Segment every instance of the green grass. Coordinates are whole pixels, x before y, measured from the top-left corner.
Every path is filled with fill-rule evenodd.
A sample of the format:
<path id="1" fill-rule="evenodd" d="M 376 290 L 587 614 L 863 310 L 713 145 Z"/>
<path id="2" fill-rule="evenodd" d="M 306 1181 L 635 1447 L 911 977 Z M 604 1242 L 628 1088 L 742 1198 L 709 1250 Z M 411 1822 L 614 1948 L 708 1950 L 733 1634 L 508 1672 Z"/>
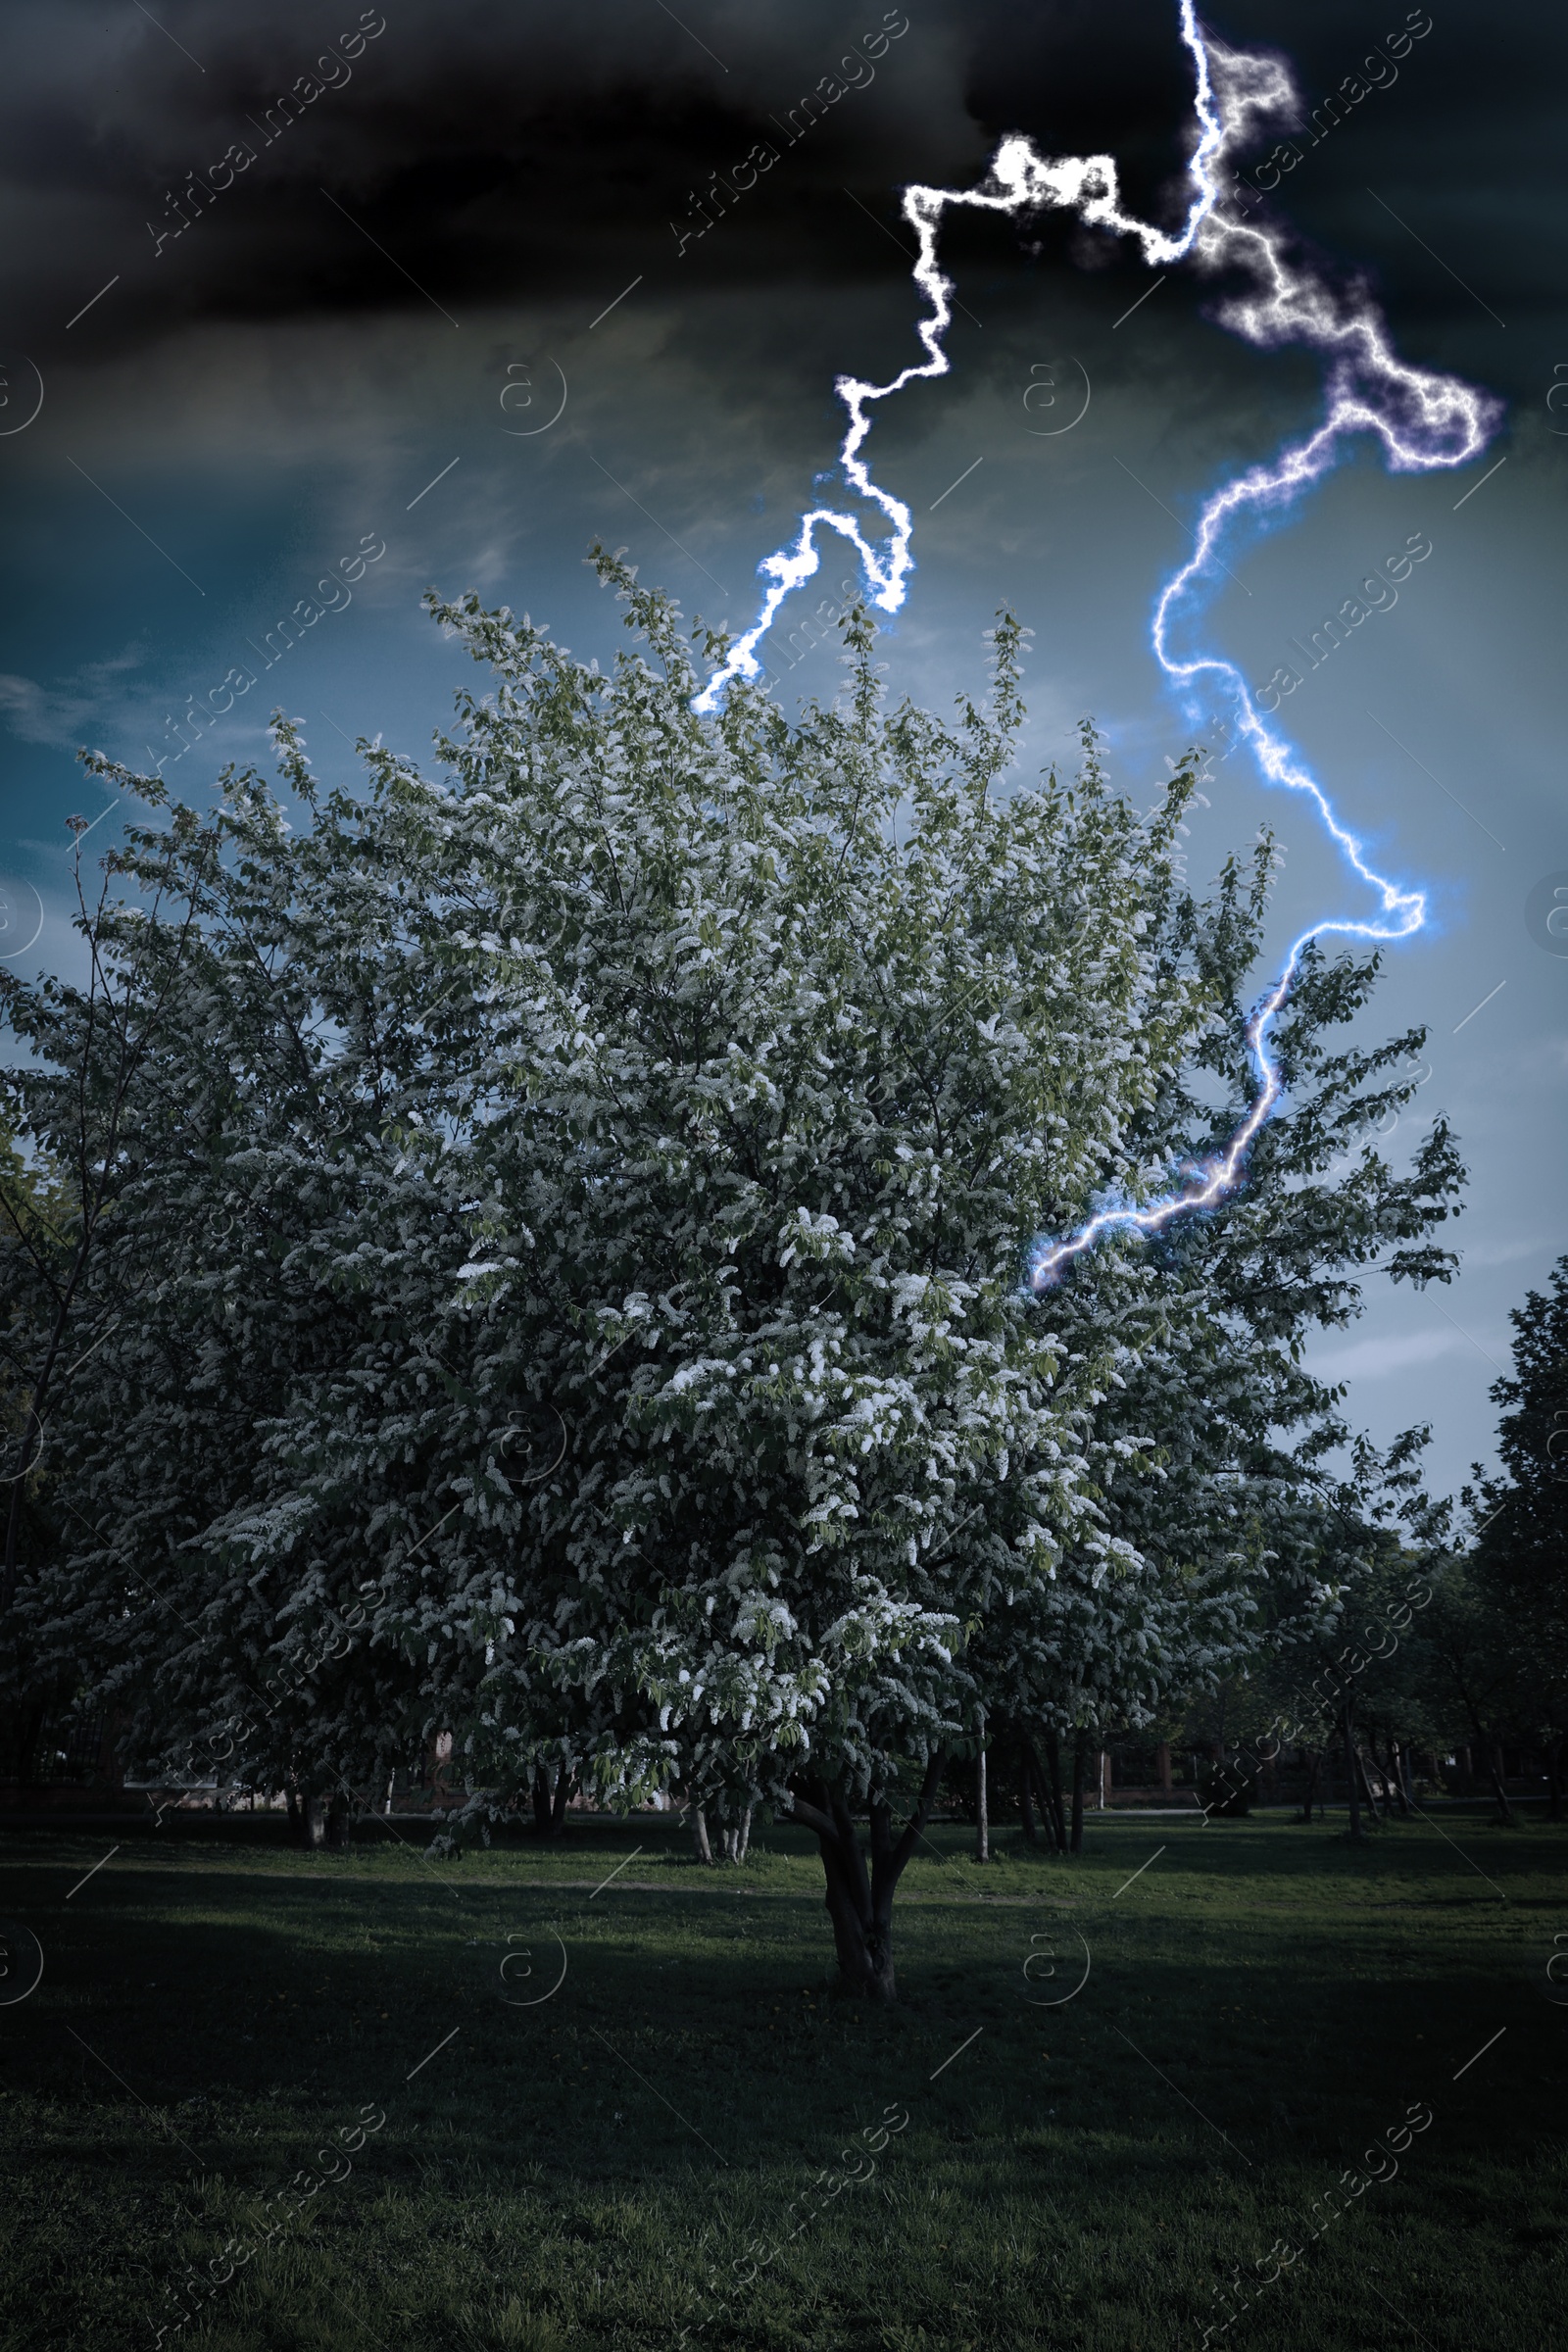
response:
<path id="1" fill-rule="evenodd" d="M 1282 2352 L 1426 2344 L 1439 2352 L 1534 2352 L 1568 2341 L 1562 2073 L 1568 2012 L 1543 1998 L 1553 1935 L 1568 1931 L 1568 1833 L 1463 1819 L 1387 1829 L 1356 1850 L 1330 1822 L 1097 1822 L 1078 1863 L 1029 1856 L 1009 1834 L 989 1871 L 968 1864 L 962 1829 L 941 1827 L 900 1892 L 900 2008 L 880 2013 L 835 1998 L 819 1867 L 807 1838 L 771 1828 L 741 1870 L 699 1870 L 667 1825 L 586 1823 L 554 1852 L 519 1842 L 435 1864 L 374 1833 L 346 1856 L 304 1857 L 276 1842 L 273 1823 L 170 1824 L 160 1833 L 13 1832 L 0 1845 L 0 1919 L 29 1924 L 47 1954 L 40 1988 L 0 2013 L 1 2346 L 151 2347 L 184 2266 L 207 2267 L 368 2102 L 387 2116 L 352 2166 L 220 2290 L 179 2340 L 218 2348 L 531 2348 L 696 2346 L 909 2352 L 1193 2349 L 1225 2312 L 1214 2291 L 1284 2239 L 1301 2254 L 1215 2341 Z M 1319 2238 L 1313 2202 L 1417 2101 L 1435 2121 Z M 910 2118 L 874 2164 L 791 2236 L 786 2211 L 890 2105 Z M 499 1971 L 509 1936 L 533 1958 L 515 1992 L 547 1989 L 560 1968 L 565 1983 L 539 2006 L 507 2006 Z M 1054 1937 L 1056 1977 L 1024 1979 L 1031 1937 Z M 1090 1950 L 1090 1980 L 1064 2008 L 1028 2006 L 1080 1978 Z M 119 1834 L 121 1851 L 65 1900 Z"/>

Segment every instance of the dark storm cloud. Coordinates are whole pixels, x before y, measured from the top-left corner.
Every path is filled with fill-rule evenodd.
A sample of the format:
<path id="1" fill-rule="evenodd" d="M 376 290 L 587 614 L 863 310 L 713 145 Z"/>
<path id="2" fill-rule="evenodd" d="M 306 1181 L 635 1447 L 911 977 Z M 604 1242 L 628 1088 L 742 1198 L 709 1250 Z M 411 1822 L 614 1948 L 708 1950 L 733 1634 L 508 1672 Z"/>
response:
<path id="1" fill-rule="evenodd" d="M 123 0 L 46 0 L 10 11 L 2 137 L 12 228 L 3 263 L 5 317 L 37 344 L 106 351 L 203 320 L 291 318 L 610 292 L 639 270 L 695 290 L 728 280 L 874 280 L 904 270 L 891 241 L 862 220 L 847 223 L 846 181 L 887 222 L 902 180 L 972 178 L 1000 132 L 1022 129 L 1051 151 L 1112 151 L 1140 207 L 1169 206 L 1189 136 L 1192 87 L 1171 0 L 1069 0 L 1035 8 L 916 0 L 904 10 L 784 0 L 741 8 L 692 0 L 673 15 L 652 0 L 598 0 L 569 11 L 546 0 L 391 0 L 369 9 L 301 0 L 237 14 L 229 0 L 166 0 L 157 24 Z M 1543 18 L 1449 19 L 1440 9 L 1431 33 L 1382 89 L 1280 185 L 1279 201 L 1339 253 L 1379 264 L 1393 292 L 1444 319 L 1464 318 L 1470 296 L 1413 235 L 1366 196 L 1368 178 L 1453 270 L 1502 312 L 1530 309 L 1555 269 L 1549 226 L 1568 35 Z M 1218 38 L 1289 51 L 1309 112 L 1404 15 L 1343 1 L 1301 12 L 1237 5 L 1213 28 Z M 1108 261 L 1133 274 L 1132 256 L 1093 252 L 1063 221 L 1043 224 L 1047 261 Z M 120 281 L 73 329 L 64 324 L 114 276 Z M 722 236 L 700 234 L 704 219 L 725 215 Z"/>
<path id="2" fill-rule="evenodd" d="M 1401 0 L 1375 9 L 1353 0 L 1285 13 L 1259 0 L 1239 0 L 1216 30 L 1240 45 L 1277 46 L 1288 59 L 1302 99 L 1302 121 L 1283 134 L 1299 157 L 1280 173 L 1275 200 L 1286 215 L 1340 263 L 1363 267 L 1414 357 L 1477 370 L 1495 388 L 1539 403 L 1542 341 L 1554 333 L 1564 301 L 1562 159 L 1568 109 L 1568 22 L 1561 13 L 1524 4 L 1491 10 L 1446 6 L 1408 10 Z M 1407 52 L 1392 37 L 1409 22 L 1432 26 Z"/>
<path id="3" fill-rule="evenodd" d="M 1279 137 L 1289 152 L 1261 174 L 1274 214 L 1312 244 L 1331 275 L 1361 274 L 1427 364 L 1478 368 L 1496 388 L 1539 402 L 1544 338 L 1551 333 L 1564 297 L 1562 159 L 1568 127 L 1568 18 L 1528 4 L 1483 10 L 1346 0 L 1281 8 L 1278 0 L 1230 0 L 1200 13 L 1211 40 L 1280 57 L 1301 97 L 1300 120 L 1261 142 L 1250 168 L 1263 167 Z M 1176 36 L 1174 4 L 1105 8 L 1097 0 L 1065 0 L 1031 12 L 990 11 L 975 31 L 965 89 L 967 110 L 990 135 L 1022 128 L 1049 152 L 1105 150 L 1117 156 L 1136 203 L 1171 217 L 1187 133 L 1189 70 Z M 1112 260 L 1133 275 L 1134 258 L 1123 249 L 1097 257 L 1069 233 L 1062 246 L 1078 260 Z"/>
<path id="4" fill-rule="evenodd" d="M 681 256 L 679 233 L 734 202 L 736 171 L 758 182 L 739 232 L 725 239 L 720 270 L 755 269 L 759 247 L 790 248 L 797 269 L 829 260 L 844 240 L 813 238 L 813 191 L 843 181 L 852 148 L 860 171 L 969 168 L 977 161 L 948 17 L 937 11 L 915 27 L 901 9 L 778 5 L 736 11 L 694 5 L 678 22 L 648 0 L 597 0 L 591 9 L 389 0 L 385 10 L 283 5 L 246 23 L 226 7 L 172 4 L 160 12 L 170 38 L 129 9 L 48 6 L 13 22 L 4 139 L 14 217 L 26 232 L 9 244 L 9 315 L 57 327 L 116 270 L 124 289 L 87 332 L 141 337 L 189 318 L 285 316 L 411 305 L 421 298 L 368 237 L 445 303 L 541 296 L 592 280 L 601 258 L 665 267 Z M 760 143 L 791 168 L 761 178 L 743 162 Z M 323 185 L 368 234 L 330 210 Z"/>

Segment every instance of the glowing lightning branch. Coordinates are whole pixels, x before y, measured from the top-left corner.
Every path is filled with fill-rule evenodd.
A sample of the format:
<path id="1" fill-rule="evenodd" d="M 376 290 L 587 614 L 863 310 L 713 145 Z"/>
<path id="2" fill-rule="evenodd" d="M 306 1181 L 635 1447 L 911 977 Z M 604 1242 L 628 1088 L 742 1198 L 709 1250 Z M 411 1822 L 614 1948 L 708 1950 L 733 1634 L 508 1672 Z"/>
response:
<path id="1" fill-rule="evenodd" d="M 1183 232 L 1174 238 L 1128 216 L 1120 209 L 1117 168 L 1110 156 L 1050 160 L 1038 157 L 1026 138 L 1004 140 L 994 162 L 990 184 L 972 191 L 950 191 L 913 184 L 904 191 L 903 211 L 919 240 L 913 277 L 932 308 L 916 330 L 928 356 L 879 387 L 846 375 L 836 379 L 835 388 L 851 421 L 840 451 L 840 464 L 853 488 L 881 509 L 894 527 L 883 547 L 867 542 L 855 515 L 822 506 L 805 514 L 794 546 L 765 557 L 757 569 L 770 581 L 759 618 L 729 651 L 726 661 L 692 706 L 701 712 L 715 710 L 729 682 L 738 674 L 754 679 L 761 668 L 754 652 L 786 596 L 815 574 L 820 561 L 815 542 L 818 524 L 839 532 L 855 545 L 864 571 L 871 603 L 888 612 L 897 612 L 905 599 L 913 518 L 910 509 L 873 481 L 858 454 L 872 423 L 867 404 L 889 398 L 915 380 L 940 377 L 951 370 L 942 342 L 951 321 L 952 282 L 940 271 L 936 242 L 943 213 L 952 206 L 1012 215 L 1068 207 L 1093 225 L 1138 237 L 1149 264 L 1168 263 L 1185 256 L 1217 196 L 1207 167 L 1221 151 L 1225 133 L 1214 114 L 1207 57 L 1198 33 L 1191 0 L 1181 0 L 1182 34 L 1195 62 L 1200 136 L 1190 167 L 1198 186 Z"/>
<path id="2" fill-rule="evenodd" d="M 1151 267 L 1189 258 L 1205 273 L 1244 273 L 1252 290 L 1221 302 L 1219 321 L 1263 348 L 1300 341 L 1328 355 L 1325 420 L 1310 436 L 1225 485 L 1202 509 L 1193 555 L 1160 591 L 1152 620 L 1152 649 L 1169 678 L 1186 688 L 1205 679 L 1230 695 L 1239 727 L 1269 783 L 1307 794 L 1352 871 L 1378 896 L 1381 920 L 1323 918 L 1292 943 L 1281 976 L 1248 1023 L 1247 1040 L 1259 1087 L 1247 1117 L 1222 1153 L 1197 1167 L 1181 1190 L 1149 1206 L 1107 1206 L 1066 1240 L 1036 1245 L 1029 1281 L 1042 1289 L 1102 1235 L 1118 1227 L 1153 1234 L 1187 1210 L 1213 1204 L 1238 1183 L 1250 1146 L 1282 1090 L 1266 1040 L 1306 942 L 1329 930 L 1378 941 L 1406 937 L 1425 922 L 1425 897 L 1379 876 L 1320 785 L 1259 712 L 1235 664 L 1213 655 L 1177 656 L 1168 634 L 1177 615 L 1195 609 L 1199 585 L 1213 589 L 1221 540 L 1234 515 L 1278 514 L 1339 463 L 1343 437 L 1366 431 L 1380 437 L 1391 471 L 1458 466 L 1480 454 L 1500 416 L 1500 404 L 1456 380 L 1407 367 L 1393 352 L 1380 313 L 1361 289 L 1337 292 L 1291 255 L 1282 225 L 1225 220 L 1215 170 L 1231 179 L 1230 157 L 1298 104 L 1288 72 L 1273 58 L 1204 46 L 1190 0 L 1180 0 L 1181 36 L 1194 61 L 1199 136 L 1189 167 L 1195 189 L 1181 233 L 1170 235 L 1122 212 L 1115 162 L 1109 157 L 1045 159 L 1021 136 L 1003 141 L 987 183 L 974 191 L 906 187 L 902 208 L 919 242 L 913 275 L 931 310 L 917 327 L 927 357 L 879 387 L 846 375 L 835 382 L 850 418 L 839 460 L 850 485 L 887 516 L 892 534 L 880 545 L 866 540 L 855 515 L 824 506 L 806 513 L 793 546 L 766 557 L 758 569 L 769 582 L 759 616 L 692 706 L 713 711 L 733 677 L 758 675 L 756 649 L 785 598 L 817 571 L 817 526 L 841 532 L 858 550 L 872 604 L 892 613 L 905 600 L 913 523 L 910 509 L 873 481 L 859 454 L 870 428 L 869 404 L 951 368 L 943 344 L 951 318 L 952 284 L 937 265 L 938 230 L 950 206 L 1014 215 L 1068 208 L 1093 226 L 1137 238 Z"/>
<path id="3" fill-rule="evenodd" d="M 1200 1166 L 1180 1191 L 1147 1207 L 1103 1209 L 1063 1242 L 1038 1244 L 1029 1267 L 1032 1287 L 1045 1288 L 1102 1234 L 1117 1227 L 1156 1233 L 1183 1211 L 1215 1204 L 1239 1180 L 1248 1151 L 1283 1089 L 1266 1045 L 1269 1026 L 1285 1001 L 1300 953 L 1309 940 L 1328 931 L 1390 942 L 1421 929 L 1427 911 L 1424 893 L 1402 890 L 1368 865 L 1360 839 L 1340 819 L 1322 787 L 1261 714 L 1236 665 L 1215 656 L 1177 657 L 1167 632 L 1200 579 L 1212 587 L 1219 545 L 1233 514 L 1279 512 L 1338 463 L 1342 436 L 1370 430 L 1381 439 L 1391 471 L 1462 466 L 1480 453 L 1500 416 L 1500 404 L 1458 382 L 1404 366 L 1391 348 L 1381 317 L 1363 293 L 1338 298 L 1314 274 L 1290 265 L 1281 227 L 1228 222 L 1211 207 L 1195 227 L 1192 257 L 1204 272 L 1241 268 L 1257 290 L 1221 305 L 1221 321 L 1264 348 L 1298 340 L 1330 354 L 1324 421 L 1313 434 L 1223 486 L 1202 508 L 1193 555 L 1159 593 L 1151 626 L 1153 653 L 1168 676 L 1188 687 L 1206 676 L 1230 694 L 1239 727 L 1269 783 L 1307 794 L 1352 871 L 1377 895 L 1381 920 L 1323 917 L 1293 941 L 1279 979 L 1248 1023 L 1247 1040 L 1259 1086 L 1247 1117 L 1222 1153 Z M 1270 117 L 1295 109 L 1297 95 L 1282 65 L 1271 60 L 1228 52 L 1214 62 L 1224 127 L 1218 153 L 1221 164 Z"/>

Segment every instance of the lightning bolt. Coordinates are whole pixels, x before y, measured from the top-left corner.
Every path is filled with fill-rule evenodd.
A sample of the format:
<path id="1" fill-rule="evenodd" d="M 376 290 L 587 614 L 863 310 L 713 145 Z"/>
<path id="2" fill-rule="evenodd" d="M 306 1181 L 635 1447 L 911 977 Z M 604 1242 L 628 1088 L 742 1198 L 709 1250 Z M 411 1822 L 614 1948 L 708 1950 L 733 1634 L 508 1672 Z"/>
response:
<path id="1" fill-rule="evenodd" d="M 762 559 L 758 573 L 768 582 L 759 615 L 692 705 L 697 711 L 716 710 L 731 680 L 760 674 L 756 649 L 785 599 L 819 569 L 818 530 L 837 531 L 857 549 L 871 604 L 890 613 L 902 607 L 912 563 L 912 510 L 874 481 L 860 454 L 872 422 L 872 405 L 952 368 L 944 347 L 954 287 L 938 264 L 939 226 L 950 208 L 1021 215 L 1065 208 L 1091 226 L 1137 239 L 1149 267 L 1190 261 L 1202 274 L 1236 273 L 1249 289 L 1220 300 L 1218 322 L 1263 349 L 1300 342 L 1326 355 L 1324 420 L 1311 434 L 1227 483 L 1202 506 L 1193 553 L 1155 599 L 1151 646 L 1166 676 L 1191 695 L 1201 684 L 1227 700 L 1267 783 L 1306 795 L 1348 864 L 1378 900 L 1377 918 L 1322 917 L 1294 940 L 1279 978 L 1250 1018 L 1245 1034 L 1257 1087 L 1247 1116 L 1222 1152 L 1193 1168 L 1181 1188 L 1149 1204 L 1105 1206 L 1066 1239 L 1035 1243 L 1027 1281 L 1038 1292 L 1110 1230 L 1156 1233 L 1185 1212 L 1213 1205 L 1240 1183 L 1250 1147 L 1283 1091 L 1267 1039 L 1307 942 L 1331 932 L 1383 942 L 1407 937 L 1425 923 L 1426 896 L 1386 879 L 1368 863 L 1363 845 L 1286 739 L 1268 725 L 1235 664 L 1214 654 L 1174 652 L 1170 633 L 1217 587 L 1218 550 L 1234 517 L 1278 514 L 1338 465 L 1347 437 L 1369 432 L 1379 439 L 1392 472 L 1461 466 L 1480 454 L 1501 417 L 1501 404 L 1455 379 L 1406 366 L 1394 351 L 1383 317 L 1361 286 L 1336 289 L 1298 256 L 1281 222 L 1228 220 L 1220 208 L 1234 193 L 1233 156 L 1299 104 L 1288 69 L 1276 58 L 1223 48 L 1200 34 L 1192 0 L 1179 0 L 1181 37 L 1193 61 L 1198 137 L 1187 168 L 1194 188 L 1182 229 L 1172 234 L 1124 212 L 1112 157 L 1042 158 L 1024 136 L 1004 139 L 985 182 L 970 191 L 906 186 L 902 209 L 918 241 L 912 276 L 930 308 L 916 327 L 926 356 L 881 386 L 844 375 L 834 385 L 850 418 L 838 460 L 849 484 L 891 524 L 886 540 L 867 540 L 856 515 L 824 505 L 808 511 L 793 544 Z"/>

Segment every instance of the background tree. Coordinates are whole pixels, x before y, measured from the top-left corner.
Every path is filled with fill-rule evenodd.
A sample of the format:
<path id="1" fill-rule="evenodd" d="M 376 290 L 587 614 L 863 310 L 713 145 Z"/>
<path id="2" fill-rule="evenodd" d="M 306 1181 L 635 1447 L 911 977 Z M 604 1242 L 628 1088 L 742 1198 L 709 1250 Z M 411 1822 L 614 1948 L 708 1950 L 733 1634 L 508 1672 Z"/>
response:
<path id="1" fill-rule="evenodd" d="M 1568 1255 L 1556 1261 L 1546 1293 L 1532 1291 L 1512 1314 L 1514 1372 L 1492 1385 L 1492 1401 L 1504 1408 L 1497 1433 L 1505 1476 L 1485 1480 L 1464 1494 L 1477 1531 L 1467 1574 L 1476 1601 L 1492 1618 L 1488 1646 L 1512 1687 L 1511 1711 L 1518 1735 L 1541 1754 L 1546 1766 L 1551 1819 L 1563 1819 L 1564 1741 L 1568 1735 Z"/>
<path id="2" fill-rule="evenodd" d="M 1352 1839 L 1394 1806 L 1408 1812 L 1411 1800 L 1408 1741 L 1431 1731 L 1423 1693 L 1428 1662 L 1421 1618 L 1448 1562 L 1448 1505 L 1431 1500 L 1420 1482 L 1420 1456 L 1429 1433 L 1406 1431 L 1384 1455 L 1361 1438 L 1350 1446 L 1347 1474 L 1336 1479 L 1325 1474 L 1298 1491 L 1292 1572 L 1275 1579 L 1269 1596 L 1271 1614 L 1255 1659 L 1224 1694 L 1228 1708 L 1200 1710 L 1189 1727 L 1211 1740 L 1216 1764 L 1214 1795 L 1256 1783 L 1261 1767 L 1288 1749 L 1307 1777 L 1300 1819 L 1307 1822 L 1330 1782 L 1338 1778 L 1346 1792 Z"/>
<path id="3" fill-rule="evenodd" d="M 1492 1605 L 1468 1559 L 1452 1559 L 1438 1584 L 1434 1604 L 1423 1623 L 1424 1693 L 1437 1720 L 1446 1726 L 1455 1744 L 1469 1748 L 1481 1776 L 1492 1788 L 1499 1822 L 1512 1827 L 1515 1818 L 1505 1785 L 1504 1745 L 1521 1741 L 1521 1679 L 1510 1626 Z"/>

